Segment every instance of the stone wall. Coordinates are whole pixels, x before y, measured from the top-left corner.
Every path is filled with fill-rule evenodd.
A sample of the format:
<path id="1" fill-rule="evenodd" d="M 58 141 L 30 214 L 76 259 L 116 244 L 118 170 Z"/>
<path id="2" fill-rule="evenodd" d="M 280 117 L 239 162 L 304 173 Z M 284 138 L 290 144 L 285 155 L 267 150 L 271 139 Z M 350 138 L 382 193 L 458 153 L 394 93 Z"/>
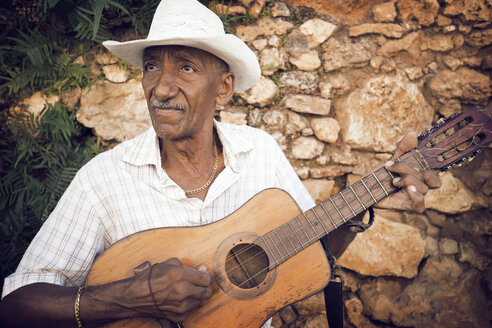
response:
<path id="1" fill-rule="evenodd" d="M 235 33 L 255 51 L 262 67 L 262 79 L 250 90 L 237 94 L 229 105 L 217 109 L 217 119 L 254 126 L 267 131 L 276 139 L 316 201 L 324 200 L 368 173 L 370 169 L 388 159 L 400 137 L 408 130 L 425 131 L 440 118 L 476 105 L 491 114 L 492 30 L 491 24 L 492 4 L 489 0 L 304 1 L 300 0 L 273 1 L 243 0 L 229 8 L 229 14 L 249 12 L 261 18 L 248 25 L 237 26 Z M 492 200 L 492 151 L 488 148 L 470 164 L 441 175 L 442 189 L 429 192 L 424 214 L 377 210 L 375 223 L 367 232 L 358 235 L 338 262 L 345 280 L 344 297 L 346 327 L 489 327 L 492 319 L 492 228 L 490 207 Z M 125 70 L 113 57 L 101 51 L 91 64 L 94 74 L 106 77 L 85 91 L 75 90 L 61 95 L 61 100 L 77 113 L 78 120 L 108 142 L 120 142 L 143 132 L 150 124 L 139 80 L 141 76 L 138 72 Z M 318 294 L 286 308 L 274 317 L 274 327 L 327 327 L 322 295 Z M 27 98 L 21 106 L 36 111 Z"/>

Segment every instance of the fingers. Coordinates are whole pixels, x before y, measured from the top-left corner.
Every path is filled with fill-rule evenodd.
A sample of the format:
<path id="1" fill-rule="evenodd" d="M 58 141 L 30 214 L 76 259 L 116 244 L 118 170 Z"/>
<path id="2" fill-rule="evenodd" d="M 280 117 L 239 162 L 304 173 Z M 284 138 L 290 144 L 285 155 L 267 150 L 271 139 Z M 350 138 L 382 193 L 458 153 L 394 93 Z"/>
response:
<path id="1" fill-rule="evenodd" d="M 403 176 L 394 178 L 393 181 L 393 185 L 402 188 L 413 186 L 414 189 L 415 187 L 415 192 L 419 191 L 418 192 L 424 195 L 428 192 L 429 188 L 419 176 L 413 175 L 408 174 Z"/>
<path id="2" fill-rule="evenodd" d="M 406 133 L 397 145 L 396 148 L 395 152 L 392 157 L 392 159 L 398 158 L 399 157 L 417 146 L 418 140 L 417 135 L 415 131 L 411 131 L 407 133 Z"/>
<path id="3" fill-rule="evenodd" d="M 441 181 L 436 172 L 427 170 L 416 169 L 402 162 L 395 160 L 407 152 L 415 148 L 418 142 L 416 133 L 412 131 L 407 133 L 397 145 L 395 152 L 390 161 L 384 166 L 388 171 L 392 172 L 395 177 L 392 182 L 394 186 L 402 189 L 387 197 L 378 203 L 379 207 L 403 210 L 411 210 L 421 212 L 425 210 L 425 196 L 429 189 L 435 189 L 441 187 Z"/>
<path id="4" fill-rule="evenodd" d="M 158 308 L 159 312 L 155 313 L 155 307 L 150 311 L 154 311 L 153 315 L 157 317 L 164 317 L 175 321 L 177 320 L 182 321 L 188 316 L 190 312 L 199 307 L 212 295 L 212 291 L 213 273 L 205 269 L 197 270 L 182 265 L 178 259 L 173 258 L 164 262 L 156 264 L 154 266 L 151 278 L 152 291 L 154 296 L 155 302 Z"/>
<path id="5" fill-rule="evenodd" d="M 437 189 L 441 187 L 442 183 L 442 182 L 437 173 L 433 171 L 424 171 L 423 174 L 424 180 L 430 189 Z"/>
<path id="6" fill-rule="evenodd" d="M 436 188 L 440 186 L 440 179 L 434 172 L 417 170 L 402 162 L 395 163 L 390 160 L 384 167 L 389 171 L 398 174 L 392 181 L 393 185 L 404 190 L 397 193 L 396 198 L 395 195 L 391 196 L 395 200 L 388 199 L 385 203 L 390 204 L 394 208 L 405 210 L 411 210 L 419 212 L 423 212 L 425 209 L 425 196 L 430 188 Z"/>
<path id="7" fill-rule="evenodd" d="M 197 286 L 207 287 L 210 286 L 214 278 L 213 271 L 207 271 L 206 267 L 202 266 L 197 270 L 187 267 L 183 266 L 181 262 L 176 258 L 172 258 L 156 265 L 165 267 L 165 270 L 176 270 L 175 275 L 180 276 L 184 280 L 188 281 L 194 285 Z M 171 268 L 166 266 L 171 265 Z"/>
<path id="8" fill-rule="evenodd" d="M 408 185 L 406 188 L 407 193 L 411 201 L 410 204 L 410 209 L 417 212 L 422 213 L 425 211 L 425 199 L 424 197 L 425 193 L 420 193 L 414 185 Z"/>

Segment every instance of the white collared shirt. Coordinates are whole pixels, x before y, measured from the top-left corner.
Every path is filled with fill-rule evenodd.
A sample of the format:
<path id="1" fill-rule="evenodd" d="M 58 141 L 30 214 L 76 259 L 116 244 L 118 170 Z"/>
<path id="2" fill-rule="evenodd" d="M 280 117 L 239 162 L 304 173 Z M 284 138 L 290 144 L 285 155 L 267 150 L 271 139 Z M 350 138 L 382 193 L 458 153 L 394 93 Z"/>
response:
<path id="1" fill-rule="evenodd" d="M 221 219 L 232 213 L 257 193 L 267 188 L 275 187 L 283 189 L 291 195 L 304 212 L 315 205 L 309 194 L 273 138 L 263 131 L 250 127 L 214 122 L 224 151 L 225 169 L 220 173 L 211 185 L 204 201 L 196 198 L 187 198 L 182 189 L 171 179 L 161 167 L 158 138 L 152 128 L 141 135 L 97 156 L 81 168 L 51 214 L 29 246 L 16 271 L 5 279 L 3 297 L 24 285 L 41 282 L 69 286 L 83 286 L 95 257 L 120 239 L 137 232 L 153 228 L 175 226 L 193 226 L 210 223 Z"/>

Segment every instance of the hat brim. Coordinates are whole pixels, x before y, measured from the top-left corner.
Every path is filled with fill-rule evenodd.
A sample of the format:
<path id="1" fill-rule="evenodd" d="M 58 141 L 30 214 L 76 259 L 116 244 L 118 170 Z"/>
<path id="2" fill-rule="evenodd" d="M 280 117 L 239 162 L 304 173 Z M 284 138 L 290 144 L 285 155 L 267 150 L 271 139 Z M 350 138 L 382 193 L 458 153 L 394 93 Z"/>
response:
<path id="1" fill-rule="evenodd" d="M 120 58 L 137 67 L 143 69 L 142 57 L 145 48 L 162 45 L 181 45 L 200 49 L 208 52 L 216 56 L 224 61 L 229 65 L 230 71 L 236 75 L 235 88 L 235 92 L 247 90 L 258 81 L 261 75 L 261 71 L 257 60 L 254 54 L 243 41 L 231 34 L 226 34 L 221 36 L 206 38 L 171 38 L 163 40 L 154 40 L 144 39 L 121 42 L 110 40 L 103 42 L 103 45 L 111 52 Z"/>

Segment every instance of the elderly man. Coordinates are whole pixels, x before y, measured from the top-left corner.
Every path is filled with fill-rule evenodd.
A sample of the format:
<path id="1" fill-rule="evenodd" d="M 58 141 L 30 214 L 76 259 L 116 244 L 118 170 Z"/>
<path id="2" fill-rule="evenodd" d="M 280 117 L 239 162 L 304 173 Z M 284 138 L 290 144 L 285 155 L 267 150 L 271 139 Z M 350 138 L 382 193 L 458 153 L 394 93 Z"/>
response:
<path id="1" fill-rule="evenodd" d="M 80 170 L 52 213 L 31 244 L 15 273 L 6 278 L 1 306 L 1 315 L 8 326 L 44 327 L 90 327 L 128 318 L 149 317 L 181 322 L 211 296 L 215 277 L 212 271 L 183 266 L 178 259 L 173 258 L 157 263 L 132 277 L 97 286 L 82 287 L 95 258 L 117 241 L 136 232 L 162 227 L 197 226 L 217 221 L 234 212 L 256 194 L 267 188 L 279 188 L 288 192 L 304 212 L 315 205 L 274 140 L 262 131 L 245 126 L 237 126 L 214 121 L 214 106 L 227 104 L 234 92 L 248 89 L 259 79 L 260 69 L 255 56 L 241 40 L 225 33 L 220 19 L 205 7 L 193 0 L 165 0 L 158 7 L 147 39 L 121 43 L 107 40 L 104 45 L 118 56 L 143 69 L 142 83 L 153 127 L 145 133 L 98 156 Z M 424 195 L 428 189 L 438 187 L 441 181 L 434 173 L 420 172 L 402 163 L 386 166 L 400 176 L 393 182 L 401 191 L 385 199 L 383 205 L 387 207 L 422 211 Z M 334 254 L 340 253 L 352 236 L 343 228 L 330 235 Z M 408 135 L 399 145 L 395 157 L 415 146 L 415 135 Z"/>

